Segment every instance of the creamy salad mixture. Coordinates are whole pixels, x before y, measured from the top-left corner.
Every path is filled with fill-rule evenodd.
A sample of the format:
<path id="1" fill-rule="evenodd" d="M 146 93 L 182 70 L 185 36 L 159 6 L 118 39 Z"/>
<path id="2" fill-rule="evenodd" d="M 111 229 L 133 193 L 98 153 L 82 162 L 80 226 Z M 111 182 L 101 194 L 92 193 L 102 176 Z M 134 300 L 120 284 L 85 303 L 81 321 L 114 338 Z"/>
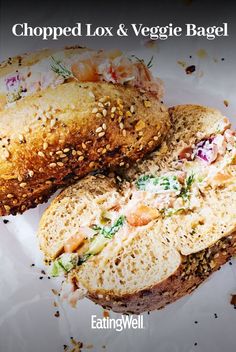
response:
<path id="1" fill-rule="evenodd" d="M 49 87 L 55 87 L 68 81 L 89 82 L 108 82 L 136 87 L 154 93 L 159 99 L 162 94 L 161 84 L 159 80 L 153 77 L 149 69 L 151 66 L 151 60 L 146 66 L 143 60 L 134 57 L 129 58 L 125 56 L 118 49 L 110 52 L 98 51 L 91 51 L 83 52 L 66 56 L 63 51 L 55 54 L 54 56 L 50 56 L 31 66 L 21 67 L 14 72 L 0 79 L 1 94 L 6 94 L 6 102 L 8 106 L 22 98 Z"/>

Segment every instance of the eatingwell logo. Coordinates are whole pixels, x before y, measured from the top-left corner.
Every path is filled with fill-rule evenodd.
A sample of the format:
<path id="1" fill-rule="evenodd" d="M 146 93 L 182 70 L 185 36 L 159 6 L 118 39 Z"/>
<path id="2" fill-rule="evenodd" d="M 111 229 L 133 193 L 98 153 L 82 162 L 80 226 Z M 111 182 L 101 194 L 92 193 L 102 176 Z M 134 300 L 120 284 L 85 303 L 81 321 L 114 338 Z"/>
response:
<path id="1" fill-rule="evenodd" d="M 115 330 L 119 332 L 123 331 L 125 329 L 144 329 L 144 320 L 142 315 L 137 316 L 127 315 L 122 315 L 121 318 L 99 318 L 95 315 L 91 315 L 91 328 L 94 329 L 111 329 Z"/>

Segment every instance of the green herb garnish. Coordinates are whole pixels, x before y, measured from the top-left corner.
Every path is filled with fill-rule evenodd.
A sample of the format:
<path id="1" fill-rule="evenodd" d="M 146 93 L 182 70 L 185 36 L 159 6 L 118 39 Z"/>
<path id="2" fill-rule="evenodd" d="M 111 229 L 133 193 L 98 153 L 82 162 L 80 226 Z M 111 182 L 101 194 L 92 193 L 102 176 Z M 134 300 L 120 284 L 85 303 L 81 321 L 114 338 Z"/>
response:
<path id="1" fill-rule="evenodd" d="M 142 190 L 148 190 L 152 191 L 156 193 L 161 193 L 164 191 L 169 191 L 167 190 L 178 192 L 180 192 L 181 188 L 181 186 L 177 178 L 177 176 L 173 175 L 156 177 L 152 175 L 143 175 L 138 178 L 138 179 L 135 184 L 136 184 L 137 189 Z"/>
<path id="2" fill-rule="evenodd" d="M 147 65 L 144 60 L 145 59 L 141 59 L 135 55 L 131 55 L 131 57 L 136 59 L 136 61 L 140 62 L 142 64 L 146 65 L 149 70 L 153 65 L 153 61 L 154 57 L 152 56 L 148 62 Z"/>
<path id="3" fill-rule="evenodd" d="M 147 64 L 147 68 L 149 68 L 149 69 L 153 66 L 153 62 L 154 56 L 152 56 Z"/>
<path id="4" fill-rule="evenodd" d="M 164 188 L 164 190 L 168 190 L 173 189 L 177 191 L 179 190 L 179 183 L 176 176 L 169 177 L 165 176 L 161 177 L 160 176 L 159 182 L 160 186 Z"/>
<path id="5" fill-rule="evenodd" d="M 136 187 L 140 190 L 145 190 L 148 182 L 150 181 L 154 181 L 156 179 L 155 176 L 151 175 L 143 175 L 141 176 L 140 176 L 136 182 L 135 181 Z"/>
<path id="6" fill-rule="evenodd" d="M 125 216 L 121 215 L 115 222 L 111 227 L 103 227 L 98 225 L 94 225 L 93 228 L 96 231 L 100 234 L 104 236 L 106 238 L 111 239 L 115 234 L 124 224 L 125 220 Z"/>
<path id="7" fill-rule="evenodd" d="M 188 176 L 185 182 L 185 186 L 182 189 L 180 195 L 184 200 L 188 200 L 190 196 L 190 193 L 191 187 L 195 180 L 194 174 L 193 174 L 189 176 Z"/>
<path id="8" fill-rule="evenodd" d="M 53 64 L 51 66 L 52 71 L 53 71 L 64 78 L 67 79 L 74 76 L 73 75 L 72 72 L 65 67 L 61 62 L 60 60 L 56 60 L 52 55 L 51 57 Z"/>
<path id="9" fill-rule="evenodd" d="M 176 214 L 181 213 L 187 209 L 183 208 L 180 208 L 176 209 L 172 208 L 165 208 L 161 211 L 165 216 L 169 217 Z"/>

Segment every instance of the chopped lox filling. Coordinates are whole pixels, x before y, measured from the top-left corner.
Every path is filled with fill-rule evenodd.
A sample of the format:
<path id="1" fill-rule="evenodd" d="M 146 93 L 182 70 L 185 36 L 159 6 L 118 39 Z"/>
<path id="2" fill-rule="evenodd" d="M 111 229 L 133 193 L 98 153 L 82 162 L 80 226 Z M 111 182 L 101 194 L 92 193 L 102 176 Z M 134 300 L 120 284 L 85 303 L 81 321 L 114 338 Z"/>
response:
<path id="1" fill-rule="evenodd" d="M 179 158 L 182 159 L 193 160 L 197 158 L 198 159 L 209 164 L 213 163 L 220 157 L 224 156 L 227 151 L 231 151 L 236 149 L 236 140 L 235 131 L 228 129 L 222 134 L 218 134 L 209 138 L 204 139 L 197 143 L 195 147 L 193 148 L 189 146 L 184 148 L 179 154 Z"/>
<path id="2" fill-rule="evenodd" d="M 19 69 L 14 73 L 3 78 L 0 83 L 3 88 L 3 92 L 7 93 L 7 103 L 10 104 L 24 97 L 48 87 L 55 87 L 69 80 L 75 80 L 81 82 L 100 82 L 104 81 L 116 84 L 124 84 L 142 89 L 153 93 L 160 99 L 162 95 L 162 89 L 160 81 L 154 78 L 149 70 L 143 61 L 132 62 L 129 58 L 125 57 L 119 50 L 111 52 L 98 52 L 92 51 L 66 57 L 63 52 L 51 57 L 45 59 L 40 62 L 29 67 L 23 67 Z"/>

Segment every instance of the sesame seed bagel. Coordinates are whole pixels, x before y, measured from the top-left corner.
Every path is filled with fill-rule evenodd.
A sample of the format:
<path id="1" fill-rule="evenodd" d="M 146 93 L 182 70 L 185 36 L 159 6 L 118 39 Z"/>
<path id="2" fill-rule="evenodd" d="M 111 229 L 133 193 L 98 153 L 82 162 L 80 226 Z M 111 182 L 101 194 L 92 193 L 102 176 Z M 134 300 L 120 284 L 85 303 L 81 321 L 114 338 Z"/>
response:
<path id="1" fill-rule="evenodd" d="M 54 88 L 49 88 L 17 102 L 14 106 L 0 112 L 0 145 L 1 149 L 0 158 L 0 215 L 21 213 L 26 210 L 46 201 L 55 190 L 95 170 L 116 165 L 126 165 L 140 158 L 161 143 L 169 128 L 169 115 L 164 106 L 149 93 L 140 93 L 136 88 L 128 88 L 107 83 L 84 83 L 70 82 Z M 144 105 L 148 101 L 148 108 Z"/>
<path id="2" fill-rule="evenodd" d="M 55 277 L 60 267 L 67 280 L 61 295 L 73 303 L 83 294 L 102 306 L 121 313 L 138 313 L 161 308 L 170 303 L 191 292 L 211 274 L 236 253 L 236 134 L 230 127 L 229 121 L 216 110 L 194 105 L 184 105 L 169 109 L 172 125 L 168 136 L 160 148 L 151 154 L 149 158 L 136 164 L 123 175 L 123 183 L 102 175 L 90 176 L 63 191 L 53 202 L 43 215 L 39 229 L 39 241 L 46 258 L 53 262 Z M 68 262 L 73 255 L 73 262 Z"/>

